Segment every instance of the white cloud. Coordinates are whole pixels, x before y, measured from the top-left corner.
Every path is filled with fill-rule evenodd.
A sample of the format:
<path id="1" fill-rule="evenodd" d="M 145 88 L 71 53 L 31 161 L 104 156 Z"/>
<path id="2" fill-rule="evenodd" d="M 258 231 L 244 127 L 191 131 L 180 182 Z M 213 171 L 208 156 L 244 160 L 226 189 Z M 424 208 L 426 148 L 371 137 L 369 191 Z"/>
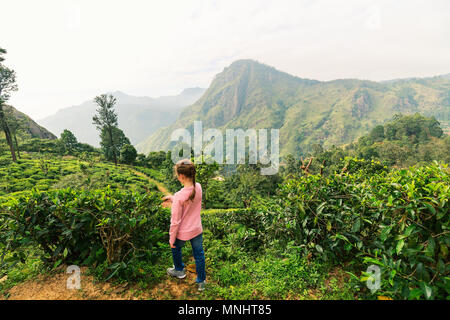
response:
<path id="1" fill-rule="evenodd" d="M 304 1 L 233 0 L 127 1 L 98 0 L 94 1 L 56 0 L 26 1 L 2 0 L 2 12 L 0 45 L 8 50 L 6 63 L 15 69 L 18 75 L 19 90 L 10 101 L 21 110 L 38 119 L 63 107 L 80 103 L 102 92 L 120 90 L 130 94 L 155 96 L 179 93 L 185 87 L 208 86 L 214 75 L 235 60 L 241 58 L 252 58 L 301 77 L 328 80 L 339 78 L 360 78 L 377 80 L 414 76 L 427 76 L 450 72 L 450 1 L 390 1 L 386 0 Z"/>

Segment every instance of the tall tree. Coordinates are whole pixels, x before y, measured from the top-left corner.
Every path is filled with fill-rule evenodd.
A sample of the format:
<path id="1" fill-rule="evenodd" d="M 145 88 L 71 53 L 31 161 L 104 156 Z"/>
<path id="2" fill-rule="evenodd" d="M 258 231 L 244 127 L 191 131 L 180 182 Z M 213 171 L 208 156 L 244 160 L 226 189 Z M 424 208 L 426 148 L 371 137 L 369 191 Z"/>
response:
<path id="1" fill-rule="evenodd" d="M 60 141 L 65 153 L 70 154 L 71 154 L 76 150 L 78 146 L 78 142 L 77 139 L 73 133 L 69 130 L 65 129 L 61 134 L 61 136 Z"/>
<path id="2" fill-rule="evenodd" d="M 12 159 L 15 163 L 17 161 L 14 146 L 12 139 L 11 133 L 7 122 L 5 116 L 3 107 L 6 102 L 9 98 L 11 92 L 17 90 L 16 78 L 15 71 L 6 67 L 2 63 L 5 59 L 3 55 L 7 53 L 6 49 L 0 48 L 0 128 L 4 131 L 6 140 L 10 148 Z"/>
<path id="3" fill-rule="evenodd" d="M 19 146 L 17 138 L 17 135 L 22 131 L 26 124 L 26 120 L 19 117 L 17 117 L 14 113 L 13 108 L 5 108 L 4 111 L 6 122 L 12 138 L 15 145 L 15 150 L 19 159 L 21 158 Z"/>
<path id="4" fill-rule="evenodd" d="M 134 164 L 135 160 L 136 162 L 137 152 L 136 150 L 133 146 L 129 144 L 126 144 L 121 148 L 120 153 L 120 157 L 121 163 L 130 164 Z"/>
<path id="5" fill-rule="evenodd" d="M 112 152 L 112 157 L 116 166 L 117 166 L 118 150 L 120 150 L 116 145 L 114 137 L 114 129 L 118 128 L 118 117 L 116 113 L 114 108 L 116 103 L 116 99 L 111 95 L 102 94 L 102 95 L 95 97 L 94 102 L 100 107 L 96 110 L 97 114 L 93 118 L 93 124 L 95 124 L 100 133 L 102 139 L 103 134 L 105 133 L 107 137 L 109 146 L 106 150 Z"/>
<path id="6" fill-rule="evenodd" d="M 114 161 L 114 154 L 118 157 L 120 156 L 120 152 L 124 145 L 130 144 L 130 141 L 125 135 L 121 129 L 117 127 L 113 127 L 112 132 L 112 139 L 111 141 L 109 132 L 106 128 L 102 131 L 101 136 L 101 140 L 100 142 L 101 148 L 106 159 L 110 161 Z"/>

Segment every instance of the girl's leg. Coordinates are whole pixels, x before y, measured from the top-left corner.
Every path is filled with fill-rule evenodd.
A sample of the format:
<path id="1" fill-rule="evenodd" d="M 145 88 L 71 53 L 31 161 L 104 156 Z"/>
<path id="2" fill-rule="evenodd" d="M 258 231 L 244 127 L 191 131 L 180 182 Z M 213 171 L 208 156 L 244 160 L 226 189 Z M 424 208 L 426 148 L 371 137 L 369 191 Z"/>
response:
<path id="1" fill-rule="evenodd" d="M 181 271 L 184 269 L 184 265 L 182 261 L 182 248 L 184 245 L 185 241 L 184 241 L 177 239 L 176 238 L 175 244 L 174 244 L 176 248 L 171 248 L 172 250 L 173 263 L 174 263 L 175 270 L 180 271 Z"/>
<path id="2" fill-rule="evenodd" d="M 202 234 L 200 234 L 200 235 L 190 240 L 196 265 L 196 269 L 197 277 L 196 282 L 198 283 L 202 282 L 206 279 L 205 262 L 205 257 L 203 247 L 203 241 Z"/>

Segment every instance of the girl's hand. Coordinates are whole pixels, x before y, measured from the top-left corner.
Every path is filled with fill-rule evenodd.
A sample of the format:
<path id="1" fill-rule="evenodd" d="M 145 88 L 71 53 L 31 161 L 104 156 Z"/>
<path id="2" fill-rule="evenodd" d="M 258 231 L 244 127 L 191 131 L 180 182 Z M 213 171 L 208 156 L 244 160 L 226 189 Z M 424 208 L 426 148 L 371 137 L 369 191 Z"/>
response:
<path id="1" fill-rule="evenodd" d="M 175 248 L 177 247 L 173 244 L 169 242 L 171 248 Z"/>
<path id="2" fill-rule="evenodd" d="M 172 202 L 172 196 L 165 196 L 161 199 L 164 201 L 168 201 Z"/>

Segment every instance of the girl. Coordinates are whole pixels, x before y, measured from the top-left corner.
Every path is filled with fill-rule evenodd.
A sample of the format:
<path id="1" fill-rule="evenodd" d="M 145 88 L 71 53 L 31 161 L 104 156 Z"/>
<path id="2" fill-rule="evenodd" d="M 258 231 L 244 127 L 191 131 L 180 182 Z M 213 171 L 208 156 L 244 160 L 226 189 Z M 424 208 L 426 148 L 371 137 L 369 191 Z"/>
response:
<path id="1" fill-rule="evenodd" d="M 188 158 L 180 161 L 173 167 L 177 178 L 184 187 L 172 196 L 167 196 L 162 199 L 172 202 L 171 211 L 171 222 L 169 234 L 170 238 L 169 242 L 172 249 L 172 254 L 174 267 L 167 270 L 168 275 L 183 279 L 186 275 L 182 260 L 182 248 L 186 241 L 190 240 L 192 248 L 196 266 L 198 288 L 199 292 L 205 289 L 205 258 L 202 243 L 203 243 L 202 232 L 203 232 L 200 215 L 202 198 L 202 189 L 200 184 L 195 182 L 195 175 L 196 173 L 195 166 Z"/>

